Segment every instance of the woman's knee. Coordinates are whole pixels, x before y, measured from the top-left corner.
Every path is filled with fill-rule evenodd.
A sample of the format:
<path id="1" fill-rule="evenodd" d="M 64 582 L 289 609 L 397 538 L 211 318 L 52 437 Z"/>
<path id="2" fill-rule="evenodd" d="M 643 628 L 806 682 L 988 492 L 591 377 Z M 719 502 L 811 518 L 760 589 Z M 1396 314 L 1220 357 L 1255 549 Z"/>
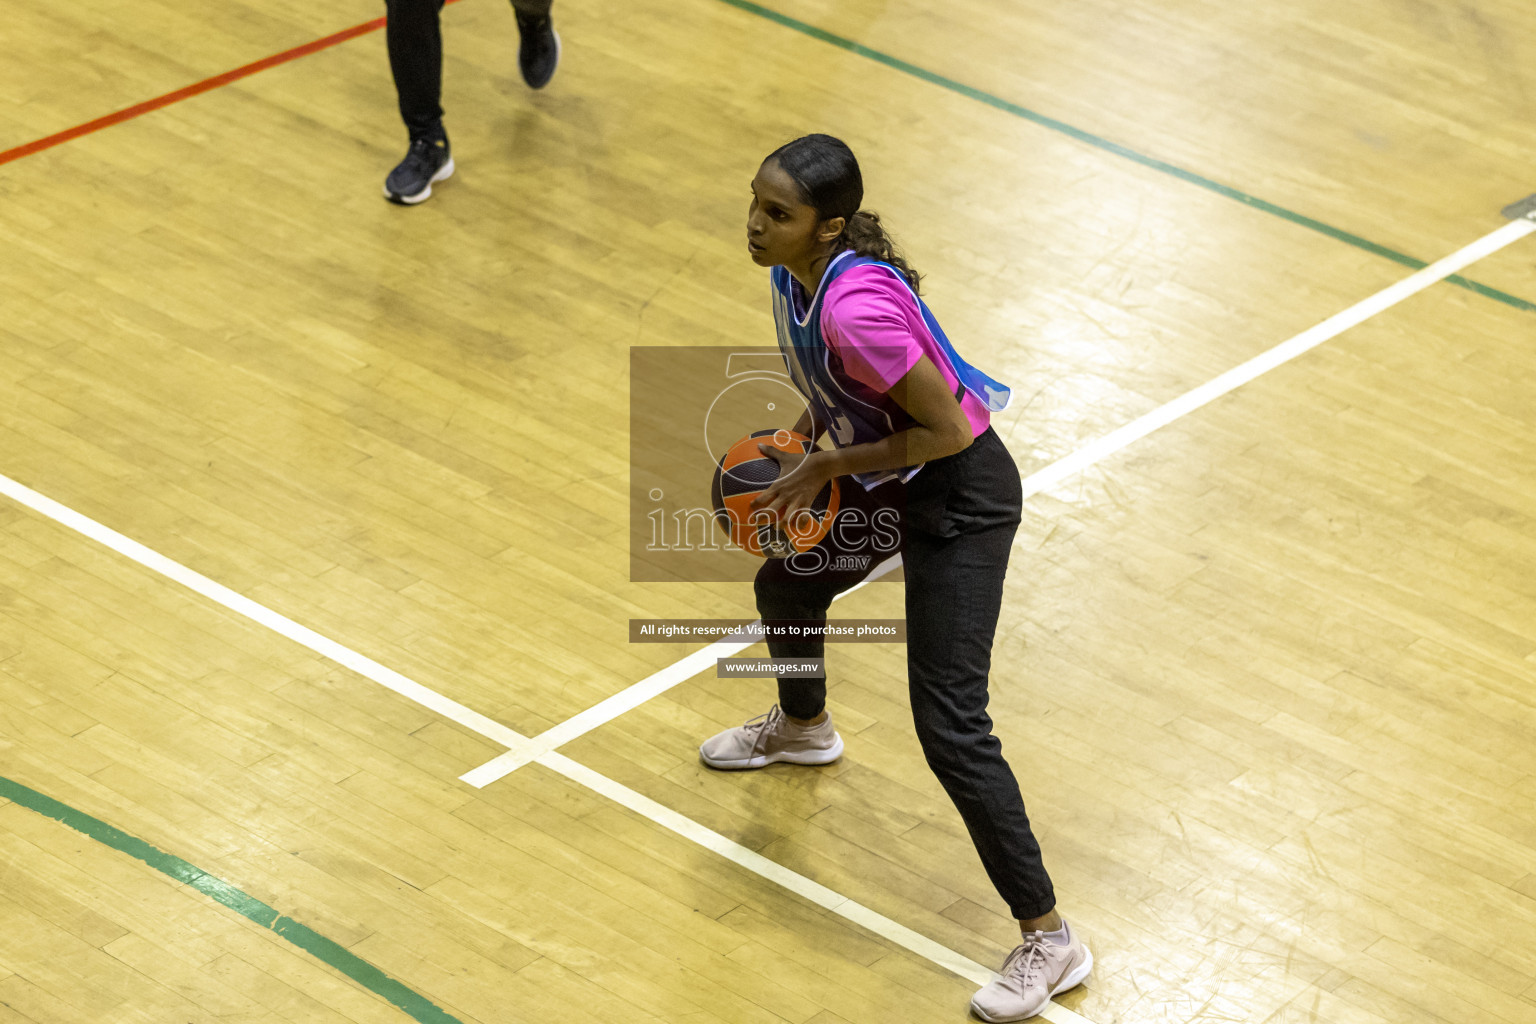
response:
<path id="1" fill-rule="evenodd" d="M 1001 744 L 993 733 L 991 720 L 984 712 L 979 715 L 941 716 L 920 714 L 914 706 L 914 728 L 922 750 L 931 768 L 938 774 L 961 771 L 1000 757 Z"/>
<path id="2" fill-rule="evenodd" d="M 754 581 L 754 591 L 757 609 L 764 618 L 777 618 L 788 617 L 799 602 L 793 586 L 786 581 L 760 574 Z"/>
<path id="3" fill-rule="evenodd" d="M 826 588 L 807 580 L 775 574 L 759 573 L 754 582 L 754 591 L 759 614 L 765 619 L 796 619 L 815 620 L 825 616 L 831 597 Z"/>
<path id="4" fill-rule="evenodd" d="M 385 0 L 386 11 L 388 16 L 392 18 L 406 19 L 433 18 L 443 5 L 441 0 Z"/>

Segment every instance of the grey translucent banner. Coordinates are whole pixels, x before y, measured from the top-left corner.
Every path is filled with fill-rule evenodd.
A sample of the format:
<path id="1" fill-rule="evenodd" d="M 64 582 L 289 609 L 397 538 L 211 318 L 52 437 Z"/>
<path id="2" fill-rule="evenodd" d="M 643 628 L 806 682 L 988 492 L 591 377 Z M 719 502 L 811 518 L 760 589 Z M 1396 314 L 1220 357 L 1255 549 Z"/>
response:
<path id="1" fill-rule="evenodd" d="M 744 622 L 738 619 L 658 619 L 629 619 L 629 643 L 706 643 L 721 641 L 757 643 L 772 639 L 795 642 L 818 639 L 828 643 L 906 643 L 906 621 L 902 619 L 777 620 L 768 625 L 758 622 Z"/>

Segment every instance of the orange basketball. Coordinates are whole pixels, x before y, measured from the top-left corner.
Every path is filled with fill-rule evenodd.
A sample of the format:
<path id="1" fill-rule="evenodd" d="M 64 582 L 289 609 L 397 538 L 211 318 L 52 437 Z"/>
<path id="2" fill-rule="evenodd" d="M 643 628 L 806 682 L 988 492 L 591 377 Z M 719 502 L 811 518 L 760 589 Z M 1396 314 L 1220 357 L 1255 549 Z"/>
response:
<path id="1" fill-rule="evenodd" d="M 769 509 L 752 510 L 749 503 L 779 477 L 779 464 L 758 450 L 761 443 L 789 453 L 808 453 L 815 448 L 810 438 L 787 429 L 757 431 L 733 444 L 717 465 L 712 486 L 712 501 L 716 520 L 736 545 L 759 557 L 782 558 L 811 549 L 826 536 L 839 509 L 839 491 L 835 478 L 822 488 L 810 508 L 798 510 L 787 523 Z"/>

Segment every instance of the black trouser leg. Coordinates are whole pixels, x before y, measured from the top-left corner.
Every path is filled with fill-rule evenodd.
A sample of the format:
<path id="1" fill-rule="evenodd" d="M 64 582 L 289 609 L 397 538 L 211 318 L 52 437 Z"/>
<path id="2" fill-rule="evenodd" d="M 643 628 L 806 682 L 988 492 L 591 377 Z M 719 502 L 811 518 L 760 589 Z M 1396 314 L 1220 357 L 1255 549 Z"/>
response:
<path id="1" fill-rule="evenodd" d="M 909 518 L 904 551 L 910 696 L 916 731 L 929 764 L 960 812 L 988 874 L 1016 918 L 1029 919 L 1049 913 L 1056 901 L 1014 774 L 1004 757 L 987 711 L 991 652 L 1011 544 L 1020 519 L 1021 491 L 1017 467 L 1001 442 L 990 429 L 961 454 L 926 465 L 908 486 L 909 507 L 928 509 L 925 519 Z"/>
<path id="2" fill-rule="evenodd" d="M 397 92 L 401 116 L 412 139 L 440 132 L 443 113 L 441 105 L 442 53 L 440 15 L 444 0 L 386 0 L 387 15 L 386 38 L 391 68 Z M 512 0 L 512 7 L 523 16 L 543 17 L 550 13 L 553 0 Z"/>
<path id="3" fill-rule="evenodd" d="M 877 566 L 900 548 L 899 518 L 891 518 L 882 533 L 861 526 L 845 530 L 834 528 L 814 552 L 787 559 L 766 559 L 754 579 L 757 605 L 762 622 L 769 628 L 790 623 L 824 623 L 833 597 L 863 580 Z M 786 715 L 808 720 L 820 715 L 825 705 L 826 675 L 816 678 L 782 677 L 778 680 L 779 704 Z M 880 509 L 899 508 L 902 498 L 902 484 L 893 481 L 868 492 L 850 478 L 840 478 L 841 516 L 855 509 L 866 523 Z M 768 640 L 770 657 L 801 660 L 824 657 L 825 641 L 819 637 L 802 641 Z"/>
<path id="4" fill-rule="evenodd" d="M 386 36 L 391 69 L 397 91 L 400 113 L 412 139 L 441 132 L 442 110 L 440 106 L 442 55 L 439 15 L 443 0 L 386 0 L 387 15 Z"/>
<path id="5" fill-rule="evenodd" d="M 837 593 L 854 584 L 833 585 L 827 580 L 798 578 L 785 571 L 783 560 L 769 559 L 758 572 L 755 582 L 755 590 L 760 618 L 768 628 L 781 628 L 790 623 L 824 621 L 830 603 Z M 826 678 L 824 674 L 820 678 L 780 677 L 778 681 L 779 704 L 785 714 L 795 718 L 810 719 L 820 715 L 825 706 Z M 805 660 L 824 657 L 824 640 L 818 638 L 804 641 L 769 640 L 766 645 L 772 658 Z"/>

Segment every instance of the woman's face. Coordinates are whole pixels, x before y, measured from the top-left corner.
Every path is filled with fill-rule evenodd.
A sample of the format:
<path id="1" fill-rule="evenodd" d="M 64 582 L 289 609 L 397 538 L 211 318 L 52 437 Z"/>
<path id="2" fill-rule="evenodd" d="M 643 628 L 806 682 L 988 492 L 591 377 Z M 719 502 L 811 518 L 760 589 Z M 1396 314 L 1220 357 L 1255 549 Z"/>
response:
<path id="1" fill-rule="evenodd" d="M 826 252 L 828 244 L 836 238 L 842 226 L 842 218 L 820 221 L 814 207 L 805 202 L 796 183 L 772 158 L 764 162 L 751 184 L 753 198 L 749 208 L 747 231 L 749 255 L 760 266 L 784 265 L 793 268 L 808 267 Z"/>

